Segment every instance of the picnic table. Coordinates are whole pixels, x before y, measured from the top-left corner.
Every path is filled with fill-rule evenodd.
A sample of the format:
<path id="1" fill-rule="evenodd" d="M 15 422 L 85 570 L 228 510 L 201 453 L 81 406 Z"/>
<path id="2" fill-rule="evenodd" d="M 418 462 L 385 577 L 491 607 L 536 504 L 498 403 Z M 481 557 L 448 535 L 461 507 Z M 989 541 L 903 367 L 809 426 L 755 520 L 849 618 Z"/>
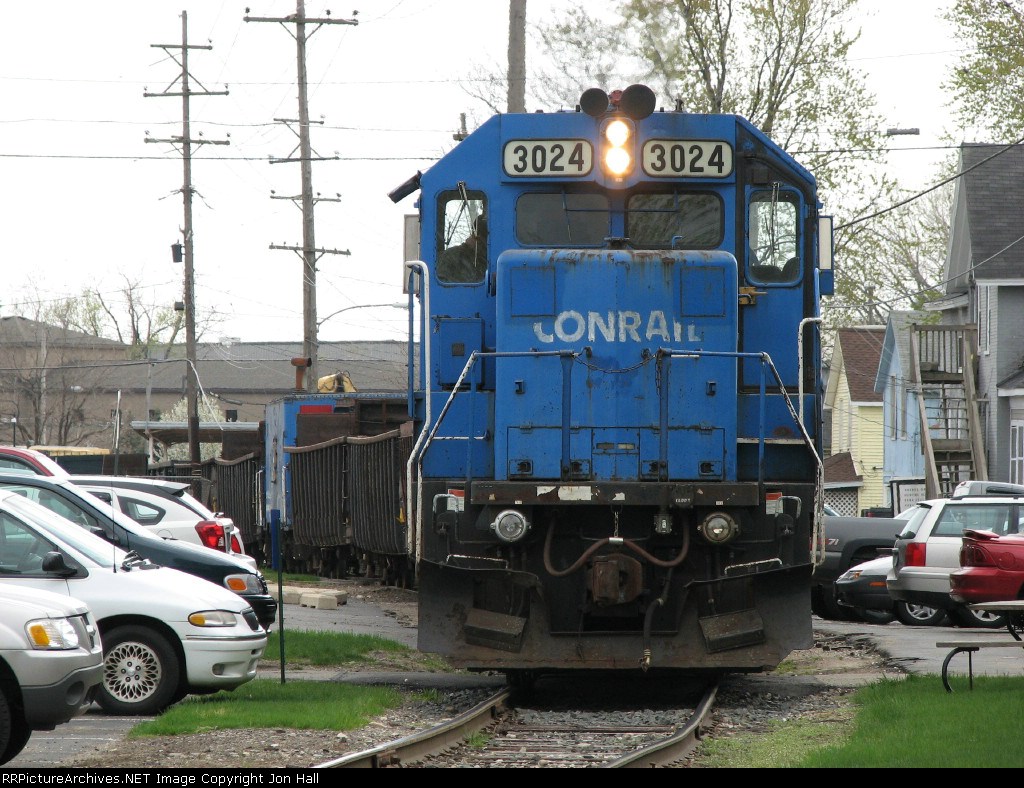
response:
<path id="1" fill-rule="evenodd" d="M 968 659 L 969 688 L 973 690 L 973 655 L 983 648 L 1024 648 L 1021 625 L 1024 620 L 1024 600 L 1007 600 L 982 603 L 975 603 L 968 606 L 973 609 L 1006 614 L 1006 628 L 1012 639 L 1008 640 L 978 639 L 973 640 L 939 641 L 935 646 L 951 649 L 943 661 L 941 674 L 943 685 L 947 692 L 953 692 L 948 679 L 949 662 L 958 654 L 966 652 Z"/>

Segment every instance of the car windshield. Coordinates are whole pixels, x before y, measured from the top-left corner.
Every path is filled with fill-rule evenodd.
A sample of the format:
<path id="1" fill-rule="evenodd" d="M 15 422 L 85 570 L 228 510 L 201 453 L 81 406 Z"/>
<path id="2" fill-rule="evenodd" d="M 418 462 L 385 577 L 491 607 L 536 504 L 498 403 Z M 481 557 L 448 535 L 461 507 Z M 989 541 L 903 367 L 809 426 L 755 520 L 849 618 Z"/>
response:
<path id="1" fill-rule="evenodd" d="M 110 568 L 122 562 L 126 555 L 124 551 L 103 539 L 90 533 L 46 508 L 18 494 L 3 497 L 3 507 L 28 524 L 46 532 L 57 540 L 97 565 L 106 568 Z"/>
<path id="2" fill-rule="evenodd" d="M 32 483 L 27 480 L 17 482 L 9 481 L 0 481 L 0 488 L 8 489 L 40 504 L 82 528 L 100 527 L 98 517 L 114 523 L 124 531 L 146 538 L 152 537 L 150 531 L 122 513 L 115 510 L 108 504 L 82 488 L 70 482 L 49 478 L 44 481 Z"/>
<path id="3" fill-rule="evenodd" d="M 942 511 L 934 527 L 932 535 L 961 537 L 965 529 L 990 531 L 1000 536 L 1017 529 L 1016 519 L 1012 515 L 1011 505 L 1004 503 L 995 504 L 983 503 L 950 503 Z"/>

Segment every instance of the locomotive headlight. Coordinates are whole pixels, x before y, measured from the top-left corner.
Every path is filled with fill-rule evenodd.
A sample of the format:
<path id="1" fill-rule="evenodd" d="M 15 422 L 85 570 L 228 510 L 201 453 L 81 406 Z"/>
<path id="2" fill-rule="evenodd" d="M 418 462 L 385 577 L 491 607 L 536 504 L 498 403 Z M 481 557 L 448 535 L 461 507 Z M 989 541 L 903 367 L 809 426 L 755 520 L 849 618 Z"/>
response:
<path id="1" fill-rule="evenodd" d="M 529 532 L 530 524 L 523 514 L 515 510 L 505 510 L 500 512 L 490 526 L 498 538 L 507 543 L 513 543 L 522 539 Z"/>
<path id="2" fill-rule="evenodd" d="M 626 174 L 632 169 L 633 163 L 632 143 L 633 133 L 633 126 L 623 119 L 613 119 L 604 126 L 603 134 L 605 142 L 603 161 L 606 171 L 613 176 L 620 177 Z"/>
<path id="3" fill-rule="evenodd" d="M 714 512 L 706 517 L 698 527 L 698 531 L 709 543 L 717 545 L 725 544 L 735 538 L 739 532 L 739 527 L 735 520 L 725 512 Z"/>

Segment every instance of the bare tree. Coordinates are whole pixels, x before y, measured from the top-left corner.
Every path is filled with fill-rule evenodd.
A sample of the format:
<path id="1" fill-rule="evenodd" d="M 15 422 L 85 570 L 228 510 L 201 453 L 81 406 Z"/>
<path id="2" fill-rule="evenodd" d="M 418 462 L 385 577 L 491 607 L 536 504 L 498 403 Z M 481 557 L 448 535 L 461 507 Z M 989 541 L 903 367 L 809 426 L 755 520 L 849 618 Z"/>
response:
<path id="1" fill-rule="evenodd" d="M 81 445 L 110 429 L 110 423 L 104 412 L 90 412 L 88 402 L 101 386 L 105 360 L 114 363 L 123 362 L 125 349 L 120 344 L 90 336 L 73 329 L 71 319 L 75 306 L 74 299 L 54 302 L 38 302 L 32 318 L 14 316 L 2 318 L 0 348 L 0 388 L 4 393 L 2 410 L 11 412 L 9 418 L 16 418 L 14 436 L 19 443 L 38 444 Z"/>

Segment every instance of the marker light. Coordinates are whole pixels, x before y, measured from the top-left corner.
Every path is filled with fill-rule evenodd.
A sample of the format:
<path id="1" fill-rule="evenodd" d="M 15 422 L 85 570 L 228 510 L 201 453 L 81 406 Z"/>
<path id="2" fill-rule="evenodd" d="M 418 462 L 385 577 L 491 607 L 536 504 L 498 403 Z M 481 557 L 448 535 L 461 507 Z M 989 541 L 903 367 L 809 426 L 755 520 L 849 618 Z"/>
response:
<path id="1" fill-rule="evenodd" d="M 603 132 L 606 145 L 603 154 L 603 161 L 605 169 L 609 174 L 618 177 L 622 177 L 632 169 L 633 157 L 630 144 L 633 134 L 633 130 L 630 124 L 621 119 L 614 119 L 606 124 Z"/>

